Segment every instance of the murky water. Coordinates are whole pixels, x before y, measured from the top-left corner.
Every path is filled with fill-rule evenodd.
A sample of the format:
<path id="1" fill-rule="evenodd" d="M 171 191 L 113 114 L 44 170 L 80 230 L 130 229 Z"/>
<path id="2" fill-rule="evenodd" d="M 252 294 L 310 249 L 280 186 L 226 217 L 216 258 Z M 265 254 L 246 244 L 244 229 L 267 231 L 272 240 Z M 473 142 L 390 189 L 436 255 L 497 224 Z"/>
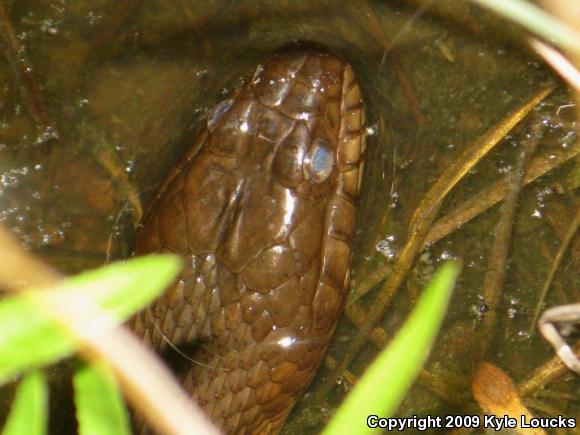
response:
<path id="1" fill-rule="evenodd" d="M 4 4 L 21 51 L 11 51 L 5 38 L 0 63 L 0 220 L 18 234 L 25 245 L 60 270 L 71 273 L 128 255 L 140 202 L 146 204 L 173 163 L 191 143 L 207 112 L 236 88 L 268 53 L 295 41 L 310 41 L 330 48 L 352 63 L 366 95 L 369 124 L 368 163 L 359 216 L 359 235 L 354 274 L 354 285 L 379 266 L 394 263 L 406 241 L 408 221 L 422 196 L 442 172 L 478 137 L 555 77 L 526 50 L 516 28 L 464 2 L 442 2 L 419 8 L 422 2 L 296 1 L 235 1 L 137 0 L 109 1 L 23 0 Z M 401 415 L 468 413 L 478 408 L 469 402 L 470 380 L 477 363 L 477 331 L 484 311 L 481 290 L 500 208 L 496 205 L 421 253 L 410 276 L 394 300 L 381 325 L 391 335 L 401 324 L 418 294 L 442 260 L 462 258 L 464 269 L 442 332 L 426 368 L 465 401 L 443 400 L 421 380 L 416 384 L 399 411 Z M 578 164 L 571 159 L 523 189 L 515 217 L 513 235 L 492 360 L 518 383 L 553 355 L 537 333 L 528 334 L 534 301 L 579 202 L 577 180 Z M 445 216 L 491 184 L 506 177 L 515 166 L 522 139 L 533 126 L 525 121 L 470 173 L 446 201 L 439 216 Z M 573 147 L 577 134 L 558 109 L 572 100 L 562 86 L 537 111 L 545 125 L 536 155 L 554 156 Z M 580 417 L 579 378 L 567 375 L 539 392 L 528 403 L 537 415 L 559 414 Z M 547 298 L 548 306 L 580 300 L 579 267 L 580 239 L 576 238 L 565 256 Z M 308 394 L 289 420 L 288 433 L 316 433 L 349 386 L 346 381 L 331 392 L 329 402 L 313 409 Z M 329 355 L 338 361 L 354 332 L 351 321 L 343 319 Z M 378 350 L 370 343 L 350 368 L 357 376 Z M 322 383 L 329 371 L 322 367 L 313 388 Z M 367 308 L 376 292 L 372 291 L 359 302 Z M 405 91 L 405 81 L 411 84 L 412 95 Z M 382 31 L 392 42 L 389 51 Z"/>

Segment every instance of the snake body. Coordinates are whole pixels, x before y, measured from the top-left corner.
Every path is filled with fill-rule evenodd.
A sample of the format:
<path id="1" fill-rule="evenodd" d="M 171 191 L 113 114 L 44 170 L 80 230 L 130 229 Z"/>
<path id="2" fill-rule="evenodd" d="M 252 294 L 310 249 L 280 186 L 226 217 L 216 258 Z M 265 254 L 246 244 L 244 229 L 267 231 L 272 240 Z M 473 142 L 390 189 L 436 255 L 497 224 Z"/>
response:
<path id="1" fill-rule="evenodd" d="M 365 122 L 360 89 L 351 67 L 334 55 L 311 49 L 297 48 L 277 53 L 258 67 L 252 79 L 231 98 L 219 104 L 208 117 L 207 129 L 162 186 L 143 219 L 136 246 L 136 253 L 169 252 L 183 255 L 186 265 L 179 278 L 155 303 L 134 318 L 133 329 L 161 354 L 178 346 L 193 361 L 178 373 L 185 388 L 226 433 L 277 433 L 297 399 L 311 381 L 324 356 L 342 310 L 348 286 L 357 199 L 362 172 Z"/>

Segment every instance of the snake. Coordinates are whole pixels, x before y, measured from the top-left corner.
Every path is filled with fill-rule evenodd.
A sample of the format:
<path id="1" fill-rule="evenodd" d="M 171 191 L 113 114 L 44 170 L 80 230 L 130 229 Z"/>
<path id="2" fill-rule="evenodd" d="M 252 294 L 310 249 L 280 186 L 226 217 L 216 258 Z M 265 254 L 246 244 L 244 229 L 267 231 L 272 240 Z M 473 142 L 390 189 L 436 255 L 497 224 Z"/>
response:
<path id="1" fill-rule="evenodd" d="M 338 56 L 323 49 L 298 47 L 277 51 L 259 65 L 245 85 L 210 111 L 202 133 L 167 177 L 145 213 L 136 237 L 135 254 L 157 252 L 174 253 L 183 257 L 185 265 L 177 280 L 150 306 L 135 316 L 131 328 L 162 356 L 179 351 L 174 369 L 183 386 L 224 433 L 241 434 L 278 433 L 297 400 L 304 392 L 321 363 L 342 312 L 349 285 L 357 205 L 363 171 L 365 142 L 365 114 L 361 89 L 351 66 Z"/>

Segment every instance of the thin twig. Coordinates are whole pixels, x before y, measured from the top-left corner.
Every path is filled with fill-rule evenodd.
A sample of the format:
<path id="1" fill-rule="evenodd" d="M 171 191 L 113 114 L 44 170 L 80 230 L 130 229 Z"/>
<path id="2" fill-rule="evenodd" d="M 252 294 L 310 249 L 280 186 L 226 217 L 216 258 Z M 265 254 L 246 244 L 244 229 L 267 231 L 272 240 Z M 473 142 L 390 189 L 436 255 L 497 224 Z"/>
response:
<path id="1" fill-rule="evenodd" d="M 453 232 L 497 203 L 505 199 L 508 192 L 509 184 L 509 176 L 503 177 L 503 179 L 484 189 L 473 197 L 456 207 L 454 211 L 436 221 L 428 233 L 424 247 L 440 240 Z M 573 145 L 564 149 L 562 148 L 554 149 L 541 155 L 534 157 L 524 178 L 524 184 L 528 184 L 552 170 L 559 167 L 580 154 L 580 141 L 576 141 Z"/>
<path id="2" fill-rule="evenodd" d="M 500 218 L 495 229 L 495 236 L 489 258 L 488 268 L 485 274 L 482 292 L 484 305 L 488 306 L 484 316 L 479 343 L 480 347 L 479 358 L 485 358 L 496 333 L 497 317 L 506 274 L 506 267 L 511 241 L 515 211 L 530 157 L 537 146 L 543 124 L 535 123 L 534 128 L 522 145 L 521 153 L 515 169 L 511 175 L 510 186 L 508 194 L 501 209 Z"/>
<path id="3" fill-rule="evenodd" d="M 532 318 L 529 330 L 531 334 L 535 330 L 536 322 L 538 318 L 548 290 L 553 280 L 555 274 L 563 258 L 563 257 L 569 246 L 580 225 L 580 207 L 576 210 L 576 214 L 563 239 L 551 265 L 547 276 L 544 282 L 537 301 Z"/>
<path id="4" fill-rule="evenodd" d="M 555 417 L 559 416 L 564 415 L 564 411 L 548 405 L 544 402 L 537 399 L 528 397 L 523 401 L 526 406 L 548 416 Z"/>
<path id="5" fill-rule="evenodd" d="M 26 56 L 24 50 L 17 37 L 4 1 L 0 0 L 0 24 L 2 43 L 5 48 L 4 53 L 13 70 L 19 84 L 20 92 L 27 109 L 41 132 L 49 132 L 51 127 L 54 129 L 47 113 L 46 105 L 35 77 L 34 77 L 32 65 Z"/>
<path id="6" fill-rule="evenodd" d="M 421 111 L 412 85 L 405 70 L 397 56 L 393 54 L 390 59 L 390 63 L 392 66 L 398 79 L 403 92 L 408 101 L 412 113 L 415 120 L 420 126 L 424 121 L 424 116 Z M 392 53 L 392 45 L 388 37 L 384 31 L 379 21 L 370 4 L 366 0 L 358 3 L 357 7 L 362 7 L 364 16 L 366 16 L 370 30 L 381 45 L 384 51 L 385 55 Z"/>
<path id="7" fill-rule="evenodd" d="M 569 369 L 558 356 L 554 356 L 541 366 L 536 369 L 529 377 L 518 384 L 518 390 L 521 396 L 529 396 L 546 385 L 554 381 L 569 372 Z M 580 358 L 580 340 L 571 348 L 577 358 Z"/>
<path id="8" fill-rule="evenodd" d="M 121 197 L 125 198 L 131 207 L 135 223 L 139 222 L 143 215 L 143 210 L 139 194 L 134 186 L 131 182 L 123 164 L 117 156 L 113 154 L 110 150 L 103 146 L 98 151 L 96 157 L 97 161 L 109 174 L 111 179 L 116 183 Z"/>

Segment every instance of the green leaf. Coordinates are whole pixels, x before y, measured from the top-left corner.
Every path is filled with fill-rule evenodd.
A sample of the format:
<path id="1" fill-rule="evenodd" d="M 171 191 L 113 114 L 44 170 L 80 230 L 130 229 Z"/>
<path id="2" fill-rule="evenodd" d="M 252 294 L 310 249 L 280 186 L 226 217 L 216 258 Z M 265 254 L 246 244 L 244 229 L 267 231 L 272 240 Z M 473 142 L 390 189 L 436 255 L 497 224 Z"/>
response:
<path id="1" fill-rule="evenodd" d="M 84 364 L 74 375 L 75 400 L 77 412 L 77 418 L 79 425 L 79 435 L 127 435 L 131 434 L 128 413 L 114 377 L 110 371 L 102 364 Z"/>
<path id="2" fill-rule="evenodd" d="M 116 263 L 91 271 L 85 272 L 67 279 L 55 290 L 67 296 L 73 297 L 80 292 L 94 300 L 98 306 L 117 319 L 122 321 L 151 303 L 173 280 L 181 268 L 181 261 L 178 256 L 164 254 L 166 255 L 151 255 L 135 258 L 125 262 Z"/>
<path id="3" fill-rule="evenodd" d="M 452 289 L 460 268 L 458 264 L 449 262 L 441 267 L 423 294 L 401 330 L 397 334 L 388 347 L 382 351 L 353 389 L 322 434 L 328 435 L 351 434 L 355 427 L 357 434 L 364 434 L 376 431 L 367 426 L 368 415 L 376 415 L 380 417 L 388 417 L 393 414 L 413 382 L 428 354 L 445 314 Z"/>
<path id="4" fill-rule="evenodd" d="M 20 371 L 36 366 L 53 362 L 71 353 L 73 349 L 75 341 L 71 333 L 59 324 L 53 321 L 47 312 L 39 307 L 31 300 L 23 296 L 6 298 L 0 302 L 0 383 L 8 378 L 15 375 Z"/>
<path id="5" fill-rule="evenodd" d="M 71 354 L 78 344 L 78 339 L 55 319 L 53 314 L 39 302 L 48 296 L 54 303 L 56 299 L 62 308 L 72 312 L 83 307 L 94 306 L 101 308 L 108 317 L 120 322 L 152 302 L 174 278 L 180 267 L 180 261 L 178 257 L 166 255 L 152 255 L 133 259 L 124 263 L 117 263 L 91 271 L 63 280 L 57 287 L 45 290 L 29 291 L 0 301 L 0 383 L 20 371 L 54 362 Z M 101 317 L 87 317 L 87 326 L 97 329 L 100 324 Z"/>
<path id="6" fill-rule="evenodd" d="M 9 415 L 3 431 L 3 435 L 45 435 L 47 426 L 48 398 L 48 388 L 44 374 L 39 371 L 35 371 L 28 374 L 20 383 L 13 402 L 11 411 Z"/>

